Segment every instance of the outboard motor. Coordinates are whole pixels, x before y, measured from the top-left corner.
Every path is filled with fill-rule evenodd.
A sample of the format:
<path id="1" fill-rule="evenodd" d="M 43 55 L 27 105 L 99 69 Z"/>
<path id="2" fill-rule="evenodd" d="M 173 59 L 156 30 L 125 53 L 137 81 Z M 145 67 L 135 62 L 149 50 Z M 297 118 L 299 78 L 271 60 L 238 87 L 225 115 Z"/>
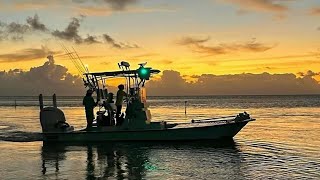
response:
<path id="1" fill-rule="evenodd" d="M 43 133 L 58 132 L 70 132 L 74 130 L 73 126 L 70 126 L 66 121 L 63 111 L 56 107 L 56 98 L 54 94 L 53 98 L 54 104 L 53 102 L 54 107 L 43 107 L 43 98 L 41 94 L 40 94 L 39 98 L 40 106 L 40 121 Z"/>

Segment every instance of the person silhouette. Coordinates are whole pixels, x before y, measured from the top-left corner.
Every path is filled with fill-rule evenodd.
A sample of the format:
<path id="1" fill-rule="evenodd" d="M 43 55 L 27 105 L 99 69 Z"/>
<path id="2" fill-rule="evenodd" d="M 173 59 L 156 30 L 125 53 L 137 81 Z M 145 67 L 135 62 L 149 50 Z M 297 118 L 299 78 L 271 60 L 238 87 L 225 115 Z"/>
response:
<path id="1" fill-rule="evenodd" d="M 87 123 L 87 129 L 91 127 L 92 127 L 92 125 L 94 118 L 94 108 L 97 104 L 94 100 L 92 96 L 93 92 L 90 88 L 89 91 L 88 89 L 86 95 L 83 99 L 83 104 L 85 107 L 85 111 Z"/>
<path id="2" fill-rule="evenodd" d="M 117 109 L 116 114 L 116 118 L 118 118 L 120 116 L 122 107 L 122 103 L 125 96 L 127 96 L 127 94 L 128 93 L 124 92 L 124 85 L 122 84 L 121 83 L 118 87 L 118 89 L 116 99 L 116 104 L 115 102 Z"/>

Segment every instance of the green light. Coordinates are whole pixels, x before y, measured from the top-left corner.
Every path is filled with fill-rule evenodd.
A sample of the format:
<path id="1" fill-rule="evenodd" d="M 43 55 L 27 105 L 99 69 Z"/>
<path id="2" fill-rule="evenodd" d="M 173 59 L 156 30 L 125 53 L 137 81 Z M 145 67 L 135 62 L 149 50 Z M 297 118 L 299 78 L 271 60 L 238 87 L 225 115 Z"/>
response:
<path id="1" fill-rule="evenodd" d="M 144 68 L 143 67 L 140 71 L 141 74 L 144 75 L 148 73 L 148 71 Z"/>
<path id="2" fill-rule="evenodd" d="M 150 72 L 151 68 L 140 67 L 137 71 L 138 75 L 138 77 L 145 80 L 149 80 L 150 75 L 151 73 Z"/>

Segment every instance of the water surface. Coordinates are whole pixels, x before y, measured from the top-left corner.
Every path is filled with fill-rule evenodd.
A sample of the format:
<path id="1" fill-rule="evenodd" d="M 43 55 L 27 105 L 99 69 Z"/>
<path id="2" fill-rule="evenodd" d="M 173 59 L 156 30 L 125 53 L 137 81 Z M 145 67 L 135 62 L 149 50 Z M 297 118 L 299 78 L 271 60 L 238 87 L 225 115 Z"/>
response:
<path id="1" fill-rule="evenodd" d="M 245 111 L 249 113 L 258 120 L 249 123 L 231 142 L 189 142 L 167 143 L 162 142 L 118 143 L 64 144 L 43 144 L 41 140 L 39 118 L 39 109 L 37 105 L 37 97 L 0 97 L 0 173 L 1 179 L 107 179 L 155 179 L 307 179 L 320 179 L 320 142 L 319 138 L 320 126 L 320 96 L 211 96 L 203 97 L 155 97 L 149 98 L 150 108 L 152 112 L 153 121 L 186 122 L 192 119 L 230 115 Z M 68 122 L 78 129 L 86 126 L 84 112 L 81 106 L 81 97 L 58 97 L 58 104 L 65 113 Z M 46 98 L 45 104 L 50 105 L 50 99 Z M 187 113 L 185 116 L 185 101 L 187 101 Z"/>

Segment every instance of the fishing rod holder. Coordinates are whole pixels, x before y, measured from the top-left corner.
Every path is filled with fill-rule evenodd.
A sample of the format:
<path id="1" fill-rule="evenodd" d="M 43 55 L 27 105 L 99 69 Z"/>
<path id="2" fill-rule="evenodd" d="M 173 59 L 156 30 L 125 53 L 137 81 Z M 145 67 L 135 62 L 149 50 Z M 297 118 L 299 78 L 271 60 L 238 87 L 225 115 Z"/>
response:
<path id="1" fill-rule="evenodd" d="M 39 107 L 41 111 L 42 109 L 43 111 L 44 107 L 43 95 L 41 94 L 40 93 L 38 99 L 39 97 Z M 53 94 L 52 98 L 53 100 L 53 107 L 56 108 L 57 108 L 57 101 L 56 94 Z"/>

